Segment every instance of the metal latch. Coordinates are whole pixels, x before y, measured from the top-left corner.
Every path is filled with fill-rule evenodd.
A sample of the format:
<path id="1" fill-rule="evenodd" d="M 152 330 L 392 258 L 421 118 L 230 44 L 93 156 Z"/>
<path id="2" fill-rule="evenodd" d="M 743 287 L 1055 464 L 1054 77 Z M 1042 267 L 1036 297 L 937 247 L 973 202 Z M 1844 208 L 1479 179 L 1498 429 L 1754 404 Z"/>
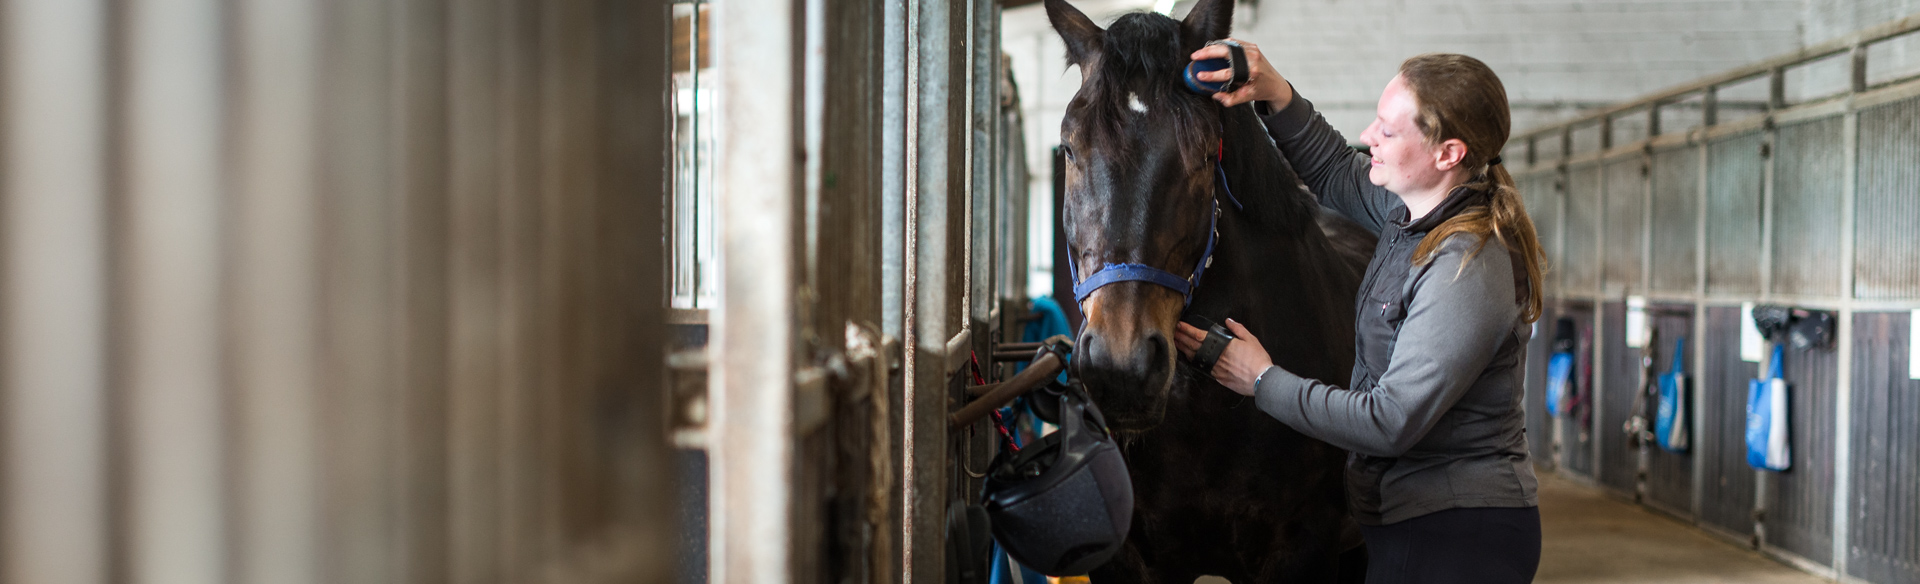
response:
<path id="1" fill-rule="evenodd" d="M 709 418 L 708 385 L 709 356 L 706 350 L 702 348 L 671 353 L 666 358 L 668 373 L 666 416 L 666 428 L 669 442 L 676 448 L 689 449 L 705 449 L 707 445 L 707 422 Z"/>

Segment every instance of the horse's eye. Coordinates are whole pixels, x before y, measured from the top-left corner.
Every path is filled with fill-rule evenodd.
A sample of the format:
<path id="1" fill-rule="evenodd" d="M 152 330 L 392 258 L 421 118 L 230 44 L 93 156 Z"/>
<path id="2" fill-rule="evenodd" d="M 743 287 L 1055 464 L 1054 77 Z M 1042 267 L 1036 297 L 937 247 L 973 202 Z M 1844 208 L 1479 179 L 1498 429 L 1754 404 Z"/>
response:
<path id="1" fill-rule="evenodd" d="M 1072 150 L 1069 146 L 1065 144 L 1061 144 L 1060 148 L 1065 158 L 1069 160 L 1073 160 L 1075 158 Z"/>

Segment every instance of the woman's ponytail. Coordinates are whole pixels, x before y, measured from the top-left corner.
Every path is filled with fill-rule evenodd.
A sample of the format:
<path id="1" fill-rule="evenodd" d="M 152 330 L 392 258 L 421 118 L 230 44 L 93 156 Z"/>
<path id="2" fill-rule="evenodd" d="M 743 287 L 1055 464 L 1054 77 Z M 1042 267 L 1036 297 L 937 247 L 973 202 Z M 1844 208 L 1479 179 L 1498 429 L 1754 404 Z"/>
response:
<path id="1" fill-rule="evenodd" d="M 1483 62 L 1463 55 L 1427 54 L 1407 60 L 1400 71 L 1419 105 L 1415 122 L 1430 145 L 1460 138 L 1469 151 L 1461 163 L 1468 168 L 1482 168 L 1463 187 L 1488 194 L 1488 204 L 1461 212 L 1435 228 L 1416 248 L 1412 260 L 1419 266 L 1431 261 L 1440 244 L 1453 235 L 1465 232 L 1480 239 L 1468 256 L 1469 260 L 1495 237 L 1520 258 L 1527 276 L 1522 319 L 1531 323 L 1541 317 L 1543 306 L 1543 277 L 1546 270 L 1545 255 L 1514 179 L 1497 159 L 1510 134 L 1510 118 L 1504 88 L 1496 75 Z"/>

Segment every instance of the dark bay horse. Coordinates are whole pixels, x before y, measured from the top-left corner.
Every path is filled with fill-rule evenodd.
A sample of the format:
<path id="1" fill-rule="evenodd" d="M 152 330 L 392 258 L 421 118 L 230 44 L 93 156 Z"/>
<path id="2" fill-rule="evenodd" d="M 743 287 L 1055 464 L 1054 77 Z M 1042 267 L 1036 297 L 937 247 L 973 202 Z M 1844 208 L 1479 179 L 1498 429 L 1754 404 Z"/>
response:
<path id="1" fill-rule="evenodd" d="M 1066 110 L 1061 137 L 1068 156 L 1064 213 L 1076 275 L 1083 279 L 1112 264 L 1137 264 L 1184 276 L 1201 264 L 1210 240 L 1215 241 L 1210 265 L 1189 298 L 1169 285 L 1129 280 L 1100 287 L 1081 301 L 1086 320 L 1078 340 L 1075 370 L 1122 439 L 1137 498 L 1131 533 L 1121 554 L 1091 575 L 1095 583 L 1166 582 L 1185 584 L 1202 575 L 1219 575 L 1237 583 L 1359 581 L 1365 562 L 1350 554 L 1344 570 L 1340 554 L 1359 542 L 1342 494 L 1344 451 L 1294 432 L 1204 375 L 1176 374 L 1175 324 L 1186 312 L 1243 323 L 1260 339 L 1278 365 L 1308 377 L 1345 382 L 1352 371 L 1355 295 L 1374 239 L 1354 224 L 1323 212 L 1275 148 L 1250 106 L 1227 108 L 1182 88 L 1181 74 L 1190 54 L 1209 40 L 1227 38 L 1233 0 L 1200 0 L 1183 22 L 1151 13 L 1127 14 L 1103 30 L 1063 0 L 1046 0 L 1047 13 L 1066 44 L 1070 64 L 1079 65 L 1084 83 Z"/>

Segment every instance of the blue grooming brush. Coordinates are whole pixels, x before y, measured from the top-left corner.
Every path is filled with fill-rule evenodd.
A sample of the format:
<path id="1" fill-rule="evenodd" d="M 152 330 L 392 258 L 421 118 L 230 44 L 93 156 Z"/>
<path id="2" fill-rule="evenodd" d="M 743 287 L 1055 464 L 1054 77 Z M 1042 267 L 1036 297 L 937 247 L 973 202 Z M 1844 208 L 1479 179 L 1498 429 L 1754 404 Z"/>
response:
<path id="1" fill-rule="evenodd" d="M 1183 76 L 1185 84 L 1188 90 L 1201 95 L 1233 91 L 1244 85 L 1250 77 L 1250 72 L 1243 47 L 1235 41 L 1223 39 L 1209 42 L 1208 46 L 1223 45 L 1228 48 L 1229 58 L 1204 59 L 1191 62 L 1185 69 Z M 1233 74 L 1230 80 L 1222 82 L 1201 81 L 1195 76 L 1199 73 L 1217 71 L 1231 69 Z"/>
<path id="2" fill-rule="evenodd" d="M 1232 68 L 1228 59 L 1214 59 L 1205 59 L 1191 62 L 1185 69 L 1183 77 L 1188 90 L 1201 95 L 1210 95 L 1214 93 L 1224 91 L 1226 87 L 1232 80 L 1212 82 L 1197 79 L 1195 74 Z"/>

